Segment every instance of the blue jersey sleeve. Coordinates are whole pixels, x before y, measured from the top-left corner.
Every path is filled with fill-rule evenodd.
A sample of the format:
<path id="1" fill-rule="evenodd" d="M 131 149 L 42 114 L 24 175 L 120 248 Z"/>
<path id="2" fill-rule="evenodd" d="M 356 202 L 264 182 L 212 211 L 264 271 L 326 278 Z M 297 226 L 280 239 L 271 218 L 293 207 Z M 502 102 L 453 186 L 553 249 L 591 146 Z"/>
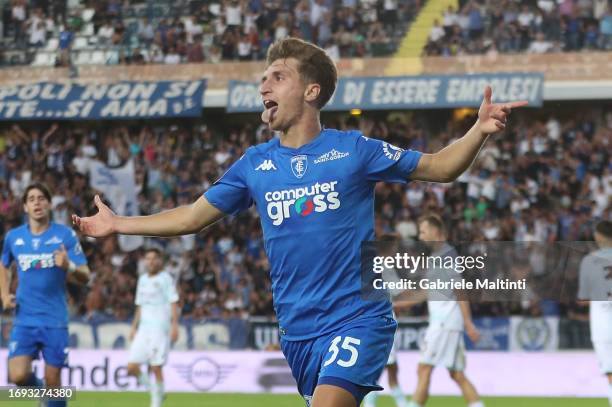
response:
<path id="1" fill-rule="evenodd" d="M 212 187 L 207 190 L 204 195 L 211 204 L 223 212 L 227 214 L 235 215 L 248 208 L 252 205 L 253 200 L 248 188 L 246 180 L 247 160 L 244 154 L 239 160 L 235 162 L 221 178 L 214 183 Z"/>
<path id="2" fill-rule="evenodd" d="M 83 252 L 82 247 L 78 239 L 75 231 L 68 229 L 63 243 L 68 254 L 69 259 L 74 262 L 76 266 L 80 266 L 86 264 L 87 260 Z"/>
<path id="3" fill-rule="evenodd" d="M 2 263 L 5 268 L 11 267 L 10 266 L 14 258 L 13 257 L 11 250 L 11 235 L 9 232 L 5 237 L 3 244 L 2 255 Z"/>
<path id="4" fill-rule="evenodd" d="M 357 139 L 356 151 L 361 161 L 364 175 L 368 181 L 403 182 L 408 182 L 408 177 L 415 169 L 423 153 L 412 150 L 406 150 L 392 145 L 384 141 L 365 137 L 361 135 Z"/>

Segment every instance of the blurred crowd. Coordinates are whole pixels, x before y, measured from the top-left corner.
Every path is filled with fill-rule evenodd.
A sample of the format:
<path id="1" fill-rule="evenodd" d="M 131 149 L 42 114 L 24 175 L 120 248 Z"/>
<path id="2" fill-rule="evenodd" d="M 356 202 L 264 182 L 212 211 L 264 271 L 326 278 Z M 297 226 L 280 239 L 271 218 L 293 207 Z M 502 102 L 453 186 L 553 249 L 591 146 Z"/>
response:
<path id="1" fill-rule="evenodd" d="M 512 120 L 505 135 L 489 140 L 471 169 L 451 184 L 411 183 L 407 185 L 378 184 L 376 188 L 376 232 L 378 236 L 393 233 L 408 241 L 417 239 L 417 218 L 425 212 L 433 211 L 442 215 L 448 227 L 450 240 L 459 241 L 507 241 L 540 242 L 591 240 L 593 224 L 599 219 L 612 217 L 612 108 L 569 112 L 525 113 Z M 112 167 L 134 160 L 140 214 L 147 215 L 194 201 L 250 146 L 274 137 L 266 127 L 250 120 L 241 124 L 218 122 L 198 121 L 179 124 L 147 123 L 98 127 L 94 124 L 55 124 L 41 129 L 36 124 L 0 128 L 0 234 L 24 221 L 20 197 L 26 186 L 33 180 L 42 180 L 51 187 L 54 221 L 69 225 L 71 212 L 83 215 L 96 213 L 92 197 L 99 192 L 90 187 L 87 170 L 93 159 Z M 146 238 L 145 245 L 161 248 L 167 256 L 167 269 L 177 281 L 183 318 L 273 316 L 268 263 L 263 247 L 261 229 L 255 207 L 235 218 L 227 218 L 199 234 L 171 239 Z M 140 250 L 121 252 L 116 236 L 103 239 L 81 239 L 93 274 L 89 287 L 69 286 L 71 315 L 92 318 L 113 317 L 120 320 L 130 319 L 134 309 L 134 293 L 138 275 L 145 271 Z M 329 116 L 323 121 L 330 127 L 353 128 L 403 147 L 433 153 L 461 136 L 473 123 L 474 117 L 448 118 L 448 125 L 435 129 L 432 121 L 421 115 L 395 113 L 368 118 Z M 532 315 L 550 312 L 538 298 L 525 298 L 517 305 L 490 303 L 474 307 L 481 315 L 503 315 L 509 312 Z M 585 317 L 586 310 L 574 304 L 562 309 L 553 304 L 553 312 Z M 411 314 L 423 313 L 424 308 L 416 308 Z"/>
<path id="2" fill-rule="evenodd" d="M 5 52 L 5 64 L 31 63 L 37 51 L 57 53 L 56 64 L 65 65 L 72 63 L 133 64 L 157 63 L 174 64 L 188 62 L 218 62 L 222 60 L 256 60 L 264 58 L 268 47 L 273 41 L 289 36 L 299 37 L 317 44 L 326 49 L 333 58 L 389 55 L 393 52 L 420 7 L 420 0 L 215 0 L 137 1 L 123 2 L 119 0 L 92 1 L 64 0 L 31 1 L 25 0 L 4 1 L 3 30 L 5 49 L 13 49 L 14 53 Z M 31 51 L 21 59 L 18 51 L 27 49 Z"/>
<path id="3" fill-rule="evenodd" d="M 490 54 L 524 52 L 538 54 L 550 52 L 576 51 L 612 50 L 612 7 L 608 0 L 501 0 L 471 0 L 463 3 L 460 9 L 449 7 L 435 23 L 430 32 L 428 43 L 423 54 L 430 56 L 448 56 L 472 54 Z"/>

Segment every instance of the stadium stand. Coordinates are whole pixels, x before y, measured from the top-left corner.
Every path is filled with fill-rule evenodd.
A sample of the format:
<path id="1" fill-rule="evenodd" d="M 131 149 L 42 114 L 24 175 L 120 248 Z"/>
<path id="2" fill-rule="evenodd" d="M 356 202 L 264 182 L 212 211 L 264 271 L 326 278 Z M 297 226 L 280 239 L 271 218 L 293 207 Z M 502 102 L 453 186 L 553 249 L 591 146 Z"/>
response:
<path id="1" fill-rule="evenodd" d="M 414 183 L 407 186 L 378 184 L 376 205 L 376 234 L 396 232 L 406 241 L 416 238 L 416 218 L 425 211 L 434 210 L 443 215 L 450 226 L 450 238 L 457 241 L 529 241 L 540 242 L 589 240 L 593 221 L 612 216 L 612 164 L 609 143 L 612 138 L 612 109 L 573 112 L 552 110 L 524 115 L 513 124 L 507 135 L 490 141 L 471 170 L 454 183 L 445 185 Z M 95 191 L 88 185 L 87 165 L 93 158 L 115 167 L 131 157 L 135 160 L 140 214 L 149 214 L 193 201 L 251 145 L 268 140 L 272 136 L 264 125 L 256 128 L 251 124 L 231 125 L 215 122 L 199 121 L 178 125 L 118 125 L 102 128 L 84 125 L 56 124 L 43 131 L 35 125 L 4 127 L 0 131 L 0 231 L 4 232 L 21 222 L 20 195 L 31 179 L 43 179 L 54 190 L 53 204 L 55 221 L 67 224 L 71 213 L 85 214 L 95 212 L 92 202 Z M 169 271 L 178 278 L 183 316 L 187 318 L 273 316 L 268 269 L 257 213 L 253 210 L 241 215 L 239 222 L 226 220 L 199 235 L 167 240 L 149 238 L 147 244 L 163 248 L 169 257 Z M 133 312 L 133 294 L 140 269 L 139 252 L 121 252 L 116 237 L 100 240 L 84 240 L 84 249 L 95 274 L 88 289 L 82 291 L 73 286 L 70 306 L 72 315 L 89 318 L 112 317 L 121 320 L 129 319 Z M 359 129 L 395 144 L 424 151 L 436 151 L 463 133 L 474 117 L 450 120 L 448 125 L 436 130 L 431 130 L 427 120 L 396 115 L 376 118 L 333 117 L 327 124 Z M 574 316 L 581 310 L 545 306 L 534 301 L 517 308 L 504 303 L 494 306 L 474 305 L 478 315 L 540 315 L 546 312 Z"/>
<path id="2" fill-rule="evenodd" d="M 430 30 L 428 42 L 422 53 L 431 56 L 446 56 L 472 54 L 526 53 L 568 52 L 600 50 L 604 51 L 612 49 L 612 9 L 606 0 L 581 1 L 565 0 L 515 1 L 511 0 L 499 1 L 484 0 L 480 1 L 472 0 L 464 3 L 459 9 L 450 7 L 439 17 Z"/>
<path id="3" fill-rule="evenodd" d="M 37 2 L 21 0 L 7 1 L 2 0 L 0 6 L 3 10 L 0 55 L 0 65 L 9 66 L 28 64 L 36 66 L 99 65 L 161 63 L 165 64 L 211 62 L 226 60 L 261 60 L 271 41 L 291 35 L 312 41 L 325 48 L 334 58 L 390 55 L 394 52 L 420 7 L 421 1 L 333 0 L 286 0 L 262 1 L 258 0 L 188 1 L 146 1 L 122 2 L 114 0 L 98 2 L 90 1 L 65 1 Z"/>

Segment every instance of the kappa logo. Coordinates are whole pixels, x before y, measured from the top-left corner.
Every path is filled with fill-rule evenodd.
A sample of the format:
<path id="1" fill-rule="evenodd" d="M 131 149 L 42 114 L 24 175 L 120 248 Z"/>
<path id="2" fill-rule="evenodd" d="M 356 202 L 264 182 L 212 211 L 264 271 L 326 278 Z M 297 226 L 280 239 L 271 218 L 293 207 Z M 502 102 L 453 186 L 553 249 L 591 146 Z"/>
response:
<path id="1" fill-rule="evenodd" d="M 277 169 L 273 163 L 272 160 L 263 160 L 265 161 L 255 168 L 256 171 L 260 171 L 258 170 L 264 171 L 277 170 Z"/>
<path id="2" fill-rule="evenodd" d="M 25 245 L 25 243 L 23 239 L 22 238 L 18 238 L 15 242 L 15 246 L 21 246 Z"/>
<path id="3" fill-rule="evenodd" d="M 299 155 L 291 158 L 291 168 L 294 175 L 299 179 L 303 177 L 307 169 L 308 165 L 308 159 L 306 155 Z"/>
<path id="4" fill-rule="evenodd" d="M 404 150 L 398 147 L 392 145 L 386 142 L 381 143 L 383 147 L 383 151 L 386 157 L 394 161 L 398 161 L 401 156 L 401 155 Z"/>
<path id="5" fill-rule="evenodd" d="M 314 164 L 324 163 L 324 162 L 341 159 L 346 157 L 349 156 L 349 152 L 340 152 L 336 149 L 332 149 L 332 150 L 322 155 L 316 159 L 314 160 Z"/>
<path id="6" fill-rule="evenodd" d="M 61 244 L 62 242 L 62 241 L 59 237 L 55 236 L 52 237 L 52 238 L 46 241 L 45 240 L 45 245 L 57 244 Z"/>

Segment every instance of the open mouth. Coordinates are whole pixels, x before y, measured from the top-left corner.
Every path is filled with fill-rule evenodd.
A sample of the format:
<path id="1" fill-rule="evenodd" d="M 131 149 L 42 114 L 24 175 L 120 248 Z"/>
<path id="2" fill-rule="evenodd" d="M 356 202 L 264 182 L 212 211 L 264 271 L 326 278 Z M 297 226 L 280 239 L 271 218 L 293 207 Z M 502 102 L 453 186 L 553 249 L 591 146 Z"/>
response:
<path id="1" fill-rule="evenodd" d="M 269 124 L 273 121 L 275 116 L 278 109 L 278 103 L 274 101 L 270 100 L 264 100 L 263 104 L 264 104 L 265 109 L 263 113 L 262 114 L 262 121 Z"/>

